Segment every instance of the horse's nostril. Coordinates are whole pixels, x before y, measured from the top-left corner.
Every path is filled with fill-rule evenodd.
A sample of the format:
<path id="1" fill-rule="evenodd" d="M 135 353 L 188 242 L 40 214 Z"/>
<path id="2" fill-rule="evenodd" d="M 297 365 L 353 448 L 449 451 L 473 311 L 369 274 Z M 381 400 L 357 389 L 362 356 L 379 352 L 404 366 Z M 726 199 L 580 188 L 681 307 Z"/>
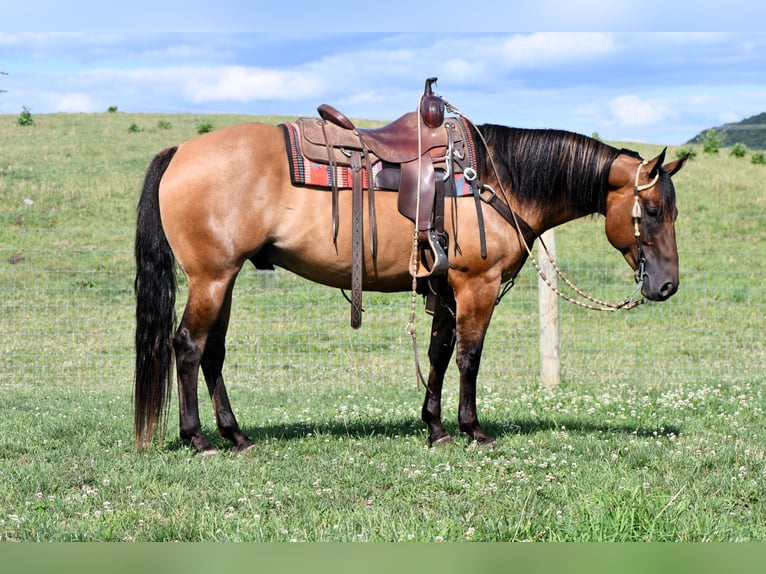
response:
<path id="1" fill-rule="evenodd" d="M 663 298 L 667 298 L 674 294 L 677 288 L 676 284 L 673 282 L 666 282 L 660 290 L 660 293 Z"/>

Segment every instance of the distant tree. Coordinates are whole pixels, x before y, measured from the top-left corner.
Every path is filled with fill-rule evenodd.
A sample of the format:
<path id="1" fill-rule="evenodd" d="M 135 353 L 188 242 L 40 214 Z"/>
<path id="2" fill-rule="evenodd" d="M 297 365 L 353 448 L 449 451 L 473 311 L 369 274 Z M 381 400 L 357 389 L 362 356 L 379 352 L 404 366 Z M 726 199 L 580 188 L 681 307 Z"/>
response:
<path id="1" fill-rule="evenodd" d="M 22 111 L 17 118 L 17 122 L 19 126 L 30 126 L 34 125 L 34 120 L 30 110 L 27 106 L 23 106 Z"/>
<path id="2" fill-rule="evenodd" d="M 691 160 L 696 158 L 697 154 L 697 150 L 691 146 L 680 147 L 676 152 L 676 157 L 679 158 L 686 156 Z"/>
<path id="3" fill-rule="evenodd" d="M 720 130 L 710 129 L 705 134 L 702 143 L 704 153 L 711 154 L 718 153 L 726 138 L 726 134 Z"/>
<path id="4" fill-rule="evenodd" d="M 747 153 L 747 146 L 741 143 L 737 143 L 732 146 L 729 153 L 733 156 L 739 158 L 744 157 Z"/>
<path id="5" fill-rule="evenodd" d="M 200 122 L 197 127 L 197 133 L 201 135 L 210 132 L 214 130 L 214 127 L 212 123 L 207 121 L 203 121 L 205 122 Z"/>

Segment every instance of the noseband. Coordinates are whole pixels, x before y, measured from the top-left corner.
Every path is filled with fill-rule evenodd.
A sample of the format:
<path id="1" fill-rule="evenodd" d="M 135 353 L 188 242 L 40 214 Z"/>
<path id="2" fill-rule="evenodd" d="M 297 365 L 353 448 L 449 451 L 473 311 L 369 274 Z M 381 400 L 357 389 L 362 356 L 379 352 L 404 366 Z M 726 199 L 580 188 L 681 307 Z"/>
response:
<path id="1" fill-rule="evenodd" d="M 648 183 L 640 186 L 638 182 L 641 168 L 648 163 L 647 160 L 643 160 L 637 169 L 635 178 L 634 189 L 634 202 L 631 214 L 633 223 L 634 233 L 637 245 L 638 255 L 637 268 L 634 273 L 634 278 L 636 283 L 640 283 L 643 279 L 645 272 L 645 264 L 646 262 L 640 238 L 640 224 L 642 216 L 642 210 L 639 195 L 641 191 L 647 190 L 656 185 L 660 176 L 659 170 L 656 176 Z"/>

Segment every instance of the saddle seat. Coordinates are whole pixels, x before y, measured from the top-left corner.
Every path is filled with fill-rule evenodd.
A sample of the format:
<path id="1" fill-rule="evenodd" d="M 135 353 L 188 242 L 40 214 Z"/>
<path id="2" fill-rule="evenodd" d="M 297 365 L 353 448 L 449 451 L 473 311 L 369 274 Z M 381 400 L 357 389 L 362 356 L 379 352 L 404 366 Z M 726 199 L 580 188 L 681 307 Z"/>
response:
<path id="1" fill-rule="evenodd" d="M 447 132 L 442 125 L 432 128 L 424 124 L 420 124 L 420 143 L 418 139 L 418 112 L 409 112 L 391 123 L 378 128 L 358 128 L 343 114 L 329 104 L 322 104 L 317 109 L 321 118 L 340 129 L 332 132 L 333 138 L 332 147 L 358 148 L 362 143 L 371 154 L 379 159 L 390 163 L 399 164 L 410 162 L 418 158 L 420 153 L 428 153 L 435 157 L 443 156 L 449 143 Z"/>

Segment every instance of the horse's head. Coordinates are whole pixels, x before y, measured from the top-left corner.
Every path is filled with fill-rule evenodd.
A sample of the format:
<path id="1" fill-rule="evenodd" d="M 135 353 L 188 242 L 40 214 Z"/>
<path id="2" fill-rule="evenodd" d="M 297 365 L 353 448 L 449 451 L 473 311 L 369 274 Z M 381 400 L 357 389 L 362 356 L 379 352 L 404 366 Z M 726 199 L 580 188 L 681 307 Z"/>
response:
<path id="1" fill-rule="evenodd" d="M 677 215 L 674 185 L 670 178 L 684 166 L 687 156 L 663 165 L 665 149 L 652 160 L 644 161 L 630 154 L 621 153 L 614 161 L 609 176 L 609 189 L 606 206 L 606 234 L 611 244 L 621 252 L 635 272 L 637 279 L 643 279 L 641 294 L 649 300 L 660 301 L 667 299 L 677 291 L 679 284 L 679 268 L 675 232 L 675 222 Z"/>

